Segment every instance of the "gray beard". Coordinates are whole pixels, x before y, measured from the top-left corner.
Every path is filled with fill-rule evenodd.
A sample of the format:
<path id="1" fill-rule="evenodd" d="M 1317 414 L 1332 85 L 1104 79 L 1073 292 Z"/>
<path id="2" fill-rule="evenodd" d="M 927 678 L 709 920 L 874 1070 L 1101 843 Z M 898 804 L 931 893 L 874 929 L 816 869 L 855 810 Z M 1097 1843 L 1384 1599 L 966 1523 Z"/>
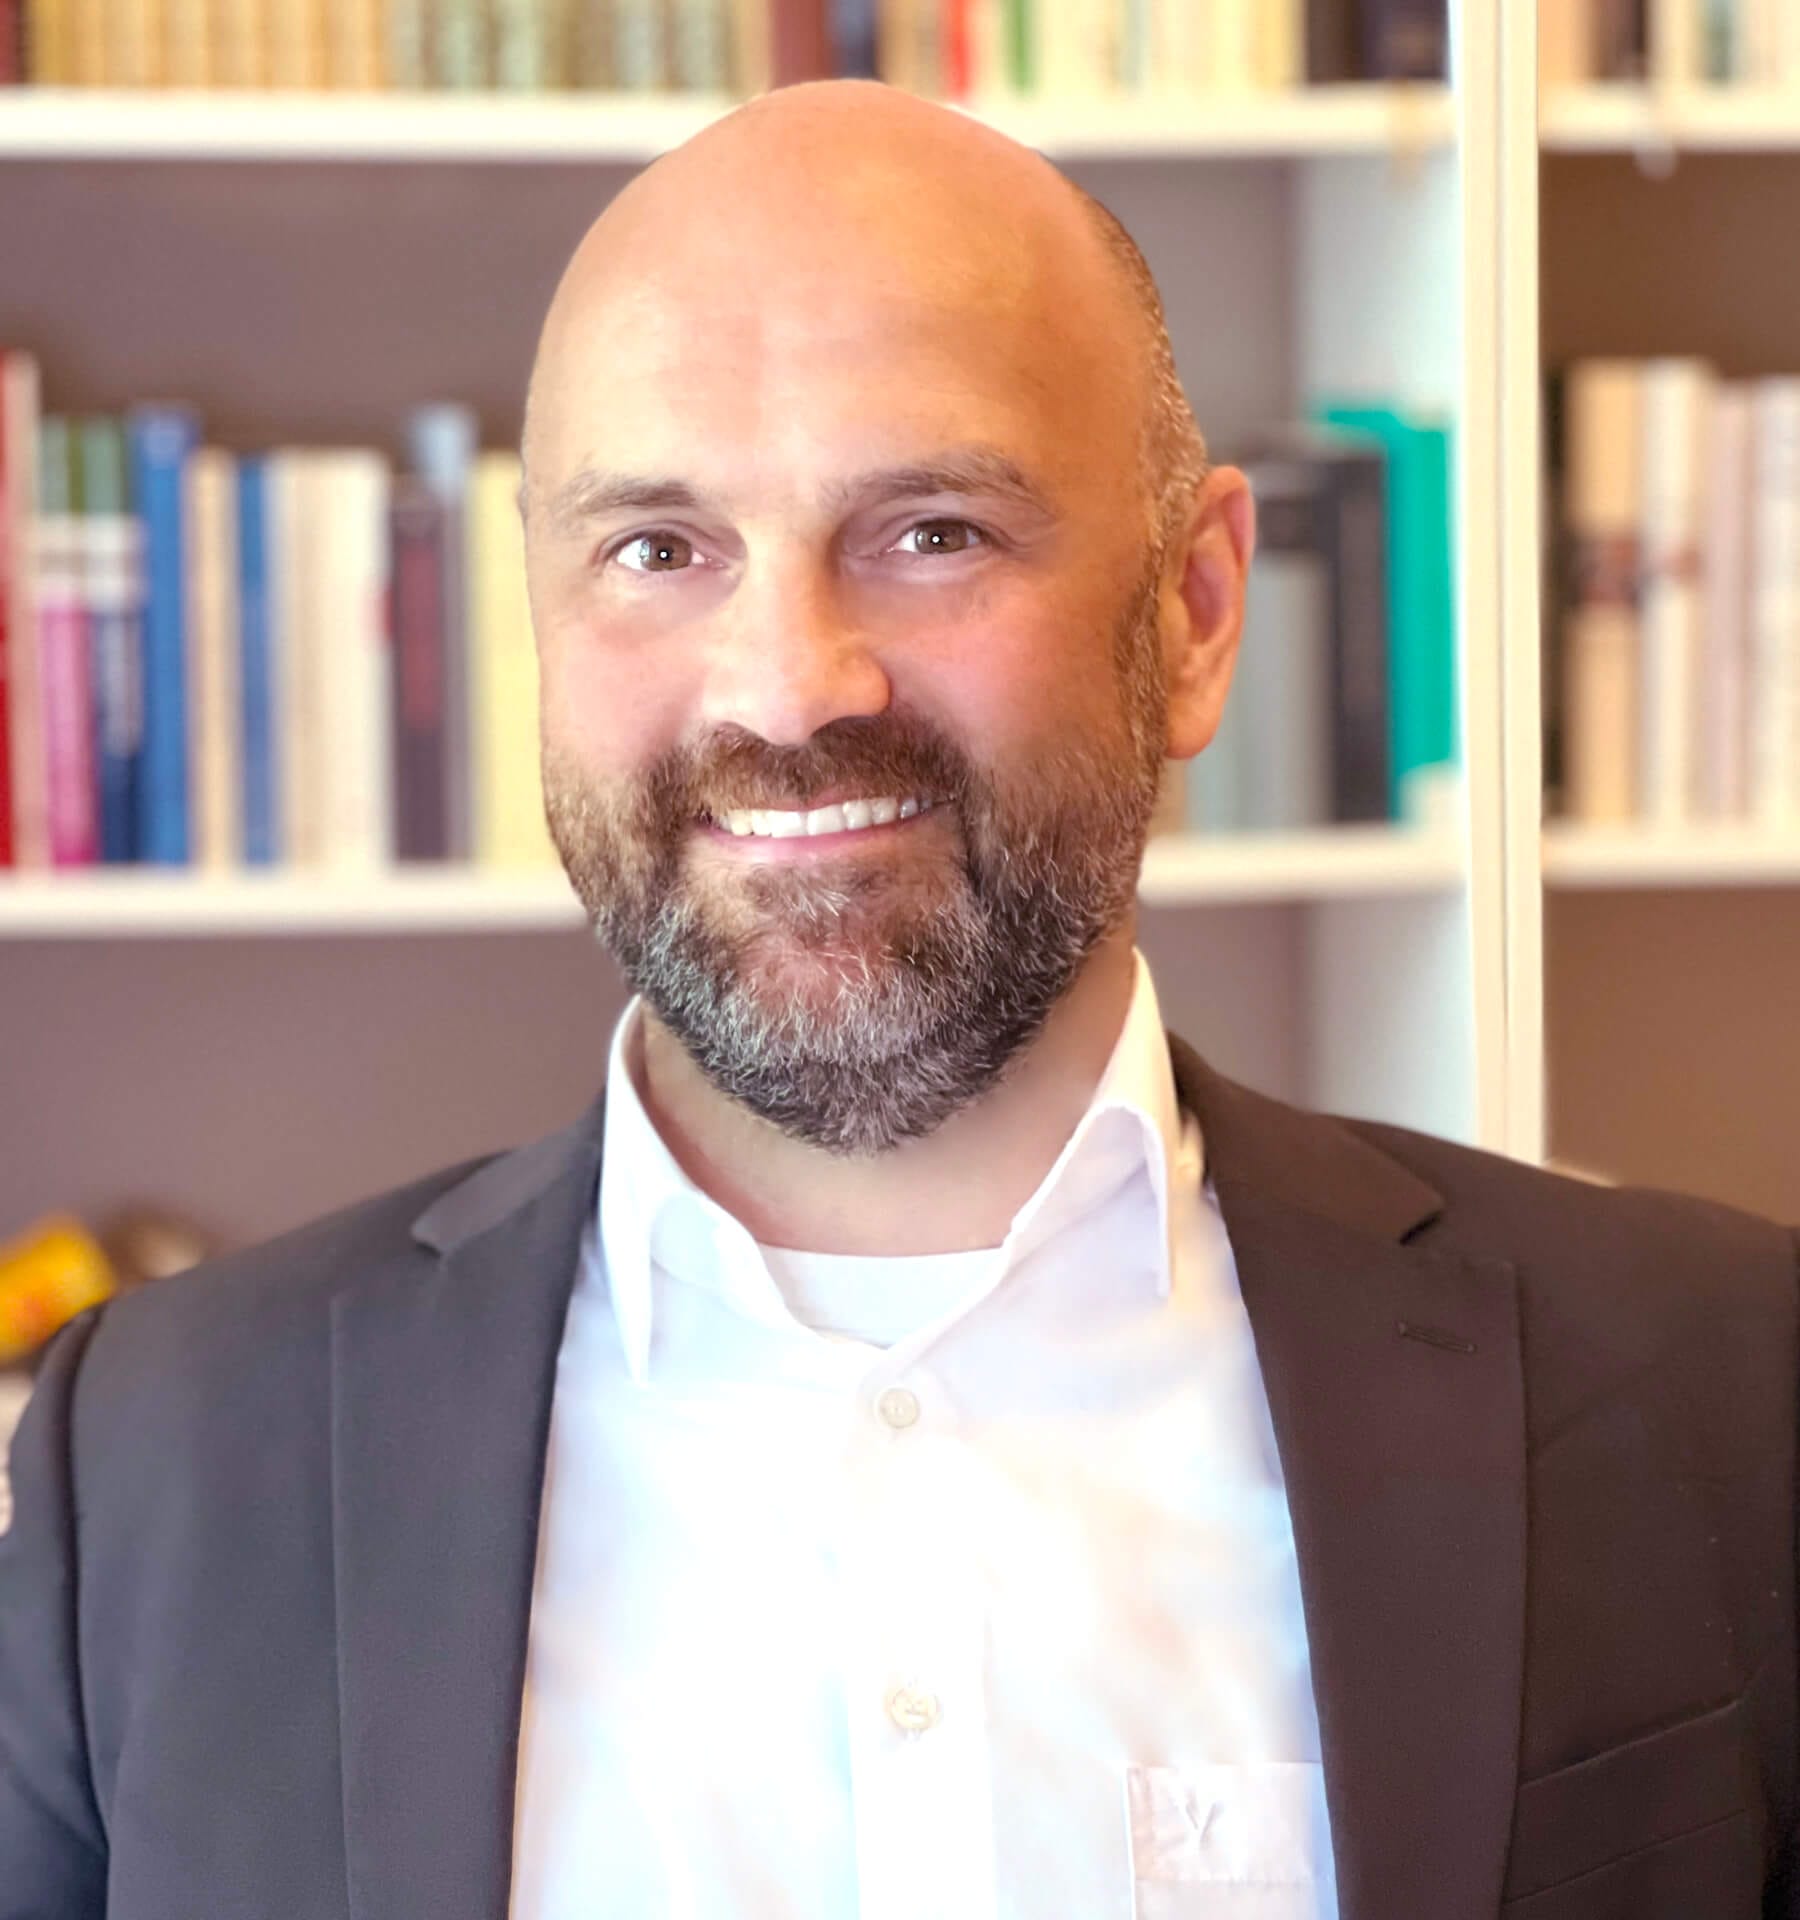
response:
<path id="1" fill-rule="evenodd" d="M 986 900 L 964 887 L 953 905 L 903 929 L 871 958 L 866 940 L 834 938 L 857 903 L 853 894 L 813 882 L 783 898 L 782 932 L 812 955 L 832 961 L 835 977 L 825 992 L 774 999 L 752 985 L 735 944 L 706 925 L 690 894 L 667 896 L 639 937 L 604 913 L 600 930 L 634 986 L 718 1090 L 798 1140 L 843 1156 L 872 1156 L 930 1132 L 995 1085 L 1038 1032 L 1095 947 L 1128 907 L 1135 880 L 1135 860 L 1125 885 L 1067 889 L 1052 883 L 1003 885 Z"/>

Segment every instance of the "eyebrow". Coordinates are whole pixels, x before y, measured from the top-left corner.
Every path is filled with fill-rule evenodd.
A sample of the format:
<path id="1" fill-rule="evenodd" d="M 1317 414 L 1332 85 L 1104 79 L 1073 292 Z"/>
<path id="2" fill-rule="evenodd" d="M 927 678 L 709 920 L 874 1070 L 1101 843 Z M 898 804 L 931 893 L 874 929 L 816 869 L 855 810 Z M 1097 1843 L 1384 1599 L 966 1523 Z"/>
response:
<path id="1" fill-rule="evenodd" d="M 822 495 L 827 511 L 836 515 L 894 499 L 933 494 L 991 495 L 1049 519 L 1057 517 L 1054 503 L 1011 457 L 992 445 L 972 444 L 946 449 L 922 460 L 873 470 L 828 483 Z M 702 491 L 675 477 L 642 475 L 587 466 L 557 488 L 547 501 L 546 516 L 555 534 L 574 534 L 593 521 L 618 511 L 709 510 L 717 505 Z"/>

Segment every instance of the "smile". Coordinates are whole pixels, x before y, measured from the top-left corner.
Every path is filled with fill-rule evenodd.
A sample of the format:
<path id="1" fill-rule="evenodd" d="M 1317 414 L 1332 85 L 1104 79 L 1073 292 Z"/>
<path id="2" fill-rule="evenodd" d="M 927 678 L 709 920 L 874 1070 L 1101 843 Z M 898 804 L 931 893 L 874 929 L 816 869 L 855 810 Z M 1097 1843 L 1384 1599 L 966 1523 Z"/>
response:
<path id="1" fill-rule="evenodd" d="M 888 825 L 930 811 L 931 802 L 917 798 L 880 797 L 851 800 L 808 810 L 747 809 L 726 811 L 714 818 L 713 825 L 734 837 L 768 839 L 806 838 L 857 832 Z"/>

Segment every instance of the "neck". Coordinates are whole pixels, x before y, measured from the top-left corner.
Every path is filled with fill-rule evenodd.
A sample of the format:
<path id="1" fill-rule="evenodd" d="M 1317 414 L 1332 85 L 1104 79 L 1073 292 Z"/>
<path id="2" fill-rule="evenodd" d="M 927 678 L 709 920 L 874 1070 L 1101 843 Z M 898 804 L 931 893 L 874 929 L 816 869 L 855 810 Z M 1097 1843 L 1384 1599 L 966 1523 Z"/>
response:
<path id="1" fill-rule="evenodd" d="M 689 1178 L 766 1244 L 827 1253 L 888 1255 L 962 1251 L 999 1245 L 1019 1209 L 1042 1181 L 1085 1111 L 1122 1030 L 1134 982 L 1133 934 L 1129 925 L 1096 949 L 1037 1035 L 998 1084 L 931 1134 L 868 1159 L 845 1159 L 791 1138 L 713 1088 L 678 1041 L 646 1007 L 643 1013 L 642 1096 L 652 1122 Z"/>

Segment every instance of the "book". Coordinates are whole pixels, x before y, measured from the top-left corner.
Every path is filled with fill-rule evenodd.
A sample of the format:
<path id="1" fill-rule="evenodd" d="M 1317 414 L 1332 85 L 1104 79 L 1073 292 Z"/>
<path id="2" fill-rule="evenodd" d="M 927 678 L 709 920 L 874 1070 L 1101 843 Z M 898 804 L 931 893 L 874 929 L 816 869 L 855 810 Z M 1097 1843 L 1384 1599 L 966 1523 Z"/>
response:
<path id="1" fill-rule="evenodd" d="M 90 728 L 89 635 L 81 588 L 78 525 L 74 514 L 73 435 L 67 417 L 47 413 L 40 421 L 37 507 L 30 558 L 35 577 L 40 687 L 47 784 L 47 816 L 51 864 L 57 867 L 86 867 L 98 860 L 97 795 Z"/>
<path id="2" fill-rule="evenodd" d="M 80 577 L 90 643 L 90 680 L 100 861 L 109 865 L 135 861 L 140 840 L 137 813 L 143 721 L 143 635 L 145 567 L 143 524 L 132 508 L 128 478 L 128 455 L 123 422 L 116 416 L 96 415 L 80 422 L 75 474 L 81 548 Z"/>
<path id="3" fill-rule="evenodd" d="M 528 599 L 522 530 L 517 500 L 522 470 L 516 453 L 496 450 L 478 455 L 471 476 L 470 516 L 472 705 L 476 723 L 471 743 L 476 861 L 491 867 L 545 867 L 560 864 L 545 820 L 540 761 L 538 667 Z"/>
<path id="4" fill-rule="evenodd" d="M 242 753 L 240 775 L 244 862 L 254 868 L 277 863 L 282 842 L 279 802 L 281 783 L 277 757 L 280 728 L 277 699 L 279 638 L 277 596 L 273 576 L 272 529 L 268 457 L 257 452 L 239 457 L 237 479 L 240 738 Z"/>
<path id="5" fill-rule="evenodd" d="M 316 477 L 318 453 L 312 448 L 284 447 L 271 450 L 266 457 L 271 630 L 275 642 L 270 676 L 277 723 L 274 735 L 281 864 L 295 869 L 317 866 L 322 846 L 316 772 L 322 750 L 318 650 L 319 523 L 323 514 Z"/>
<path id="6" fill-rule="evenodd" d="M 311 640 L 317 690 L 317 728 L 309 774 L 317 789 L 317 858 L 328 868 L 364 871 L 391 863 L 393 770 L 390 663 L 387 636 L 390 471 L 386 458 L 372 448 L 340 447 L 315 451 L 309 505 L 315 511 L 314 556 L 318 568 Z"/>
<path id="7" fill-rule="evenodd" d="M 1360 11 L 1361 39 L 1361 78 L 1387 82 L 1407 80 L 1442 81 L 1448 74 L 1448 20 L 1446 0 L 1362 0 Z"/>
<path id="8" fill-rule="evenodd" d="M 1746 383 L 1727 381 L 1718 386 L 1708 420 L 1704 461 L 1704 512 L 1701 560 L 1700 656 L 1697 675 L 1696 811 L 1703 819 L 1722 820 L 1742 817 L 1747 810 L 1749 524 L 1751 515 L 1751 396 Z"/>
<path id="9" fill-rule="evenodd" d="M 1333 820 L 1339 747 L 1334 737 L 1333 688 L 1334 513 L 1340 502 L 1329 463 L 1310 454 L 1297 458 L 1266 454 L 1244 463 L 1256 502 L 1257 544 L 1249 575 L 1237 665 L 1226 711 L 1237 736 L 1228 746 L 1240 787 L 1233 825 L 1243 830 L 1305 828 Z"/>
<path id="10" fill-rule="evenodd" d="M 469 860 L 473 844 L 470 794 L 469 591 L 467 565 L 467 496 L 470 470 L 479 440 L 473 410 L 452 402 L 417 408 L 407 422 L 411 468 L 433 489 L 443 509 L 443 590 L 444 775 L 447 858 Z"/>
<path id="11" fill-rule="evenodd" d="M 390 612 L 396 858 L 404 861 L 441 860 L 449 855 L 445 748 L 443 504 L 426 482 L 407 474 L 396 479 L 390 501 L 391 579 Z"/>
<path id="12" fill-rule="evenodd" d="M 1800 375 L 1758 379 L 1752 386 L 1753 439 L 1751 493 L 1754 504 L 1749 626 L 1752 694 L 1747 795 L 1752 816 L 1765 825 L 1791 827 L 1800 819 Z"/>
<path id="13" fill-rule="evenodd" d="M 145 525 L 146 591 L 143 631 L 143 719 L 137 812 L 140 833 L 139 858 L 154 863 L 186 864 L 190 853 L 189 739 L 186 679 L 185 536 L 182 472 L 198 440 L 198 421 L 192 410 L 180 405 L 149 403 L 132 408 L 127 415 L 133 494 Z"/>
<path id="14" fill-rule="evenodd" d="M 188 544 L 186 569 L 192 865 L 219 874 L 241 866 L 243 851 L 241 773 L 242 761 L 236 460 L 225 449 L 202 445 L 192 453 L 184 472 L 184 515 Z"/>
<path id="15" fill-rule="evenodd" d="M 1639 684 L 1638 603 L 1640 560 L 1643 381 L 1636 361 L 1591 359 L 1570 366 L 1564 382 L 1566 597 L 1563 619 L 1563 805 L 1570 818 L 1587 822 L 1628 821 L 1636 815 Z"/>
<path id="16" fill-rule="evenodd" d="M 1327 403 L 1317 410 L 1322 423 L 1372 437 L 1382 445 L 1386 461 L 1386 571 L 1388 606 L 1389 818 L 1421 824 L 1442 819 L 1445 779 L 1459 764 L 1457 700 L 1450 431 L 1446 423 L 1417 419 L 1395 405 Z"/>
<path id="17" fill-rule="evenodd" d="M 1638 818 L 1668 827 L 1692 819 L 1697 803 L 1696 757 L 1703 604 L 1700 562 L 1704 525 L 1704 453 L 1716 374 L 1698 359 L 1659 357 L 1642 364 L 1642 469 L 1639 607 L 1640 680 Z"/>
<path id="18" fill-rule="evenodd" d="M 5 552 L 6 598 L 5 698 L 8 746 L 10 854 L 12 865 L 36 870 L 50 865 L 48 783 L 31 548 L 37 484 L 37 446 L 40 393 L 38 361 L 23 349 L 0 352 L 0 487 L 4 493 L 0 546 Z"/>

